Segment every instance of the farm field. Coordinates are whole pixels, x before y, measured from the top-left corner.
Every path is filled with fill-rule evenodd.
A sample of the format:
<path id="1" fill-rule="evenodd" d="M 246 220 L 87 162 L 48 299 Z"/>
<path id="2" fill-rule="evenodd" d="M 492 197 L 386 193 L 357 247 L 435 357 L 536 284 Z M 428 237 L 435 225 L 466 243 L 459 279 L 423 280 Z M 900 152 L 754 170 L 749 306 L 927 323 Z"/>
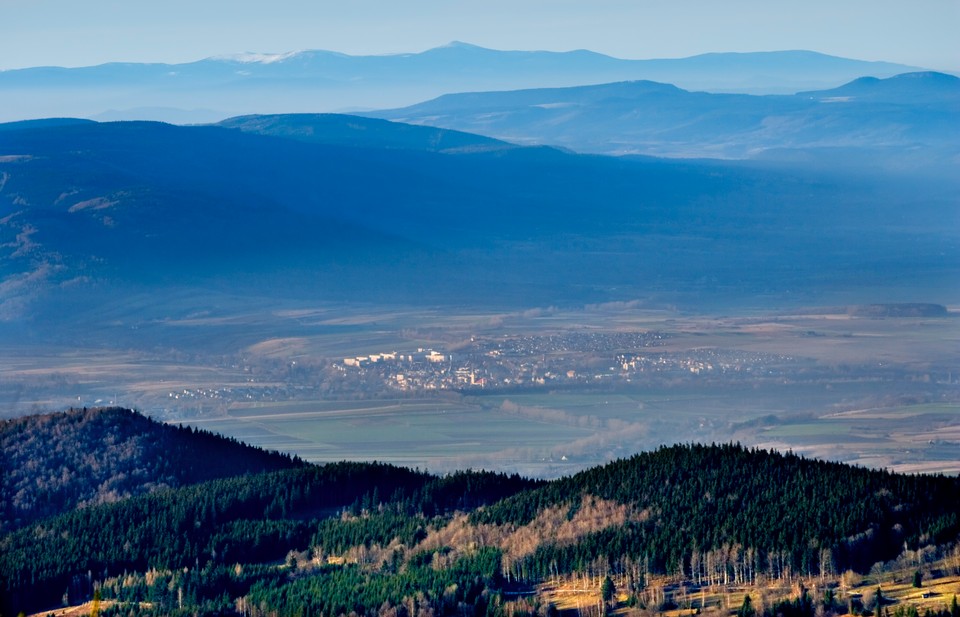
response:
<path id="1" fill-rule="evenodd" d="M 304 459 L 317 462 L 345 460 L 375 460 L 435 471 L 445 471 L 468 467 L 488 467 L 540 471 L 555 464 L 553 458 L 562 458 L 562 444 L 588 438 L 593 433 L 588 427 L 566 426 L 502 414 L 479 406 L 455 402 L 405 401 L 373 401 L 363 405 L 348 403 L 342 405 L 320 402 L 316 404 L 238 406 L 227 413 L 226 417 L 192 420 L 190 424 L 239 438 L 256 445 L 296 453 Z"/>
<path id="2" fill-rule="evenodd" d="M 192 419 L 187 423 L 269 448 L 294 452 L 309 461 L 378 460 L 441 472 L 468 467 L 489 468 L 552 477 L 666 443 L 739 441 L 744 444 L 793 451 L 810 456 L 908 472 L 930 471 L 960 474 L 960 436 L 956 425 L 960 410 L 956 404 L 932 405 L 816 415 L 818 409 L 828 408 L 838 394 L 852 398 L 866 395 L 861 385 L 849 384 L 840 391 L 805 392 L 800 386 L 688 393 L 657 391 L 582 394 L 565 392 L 479 396 L 449 396 L 447 400 L 308 401 L 236 404 L 224 416 Z"/>

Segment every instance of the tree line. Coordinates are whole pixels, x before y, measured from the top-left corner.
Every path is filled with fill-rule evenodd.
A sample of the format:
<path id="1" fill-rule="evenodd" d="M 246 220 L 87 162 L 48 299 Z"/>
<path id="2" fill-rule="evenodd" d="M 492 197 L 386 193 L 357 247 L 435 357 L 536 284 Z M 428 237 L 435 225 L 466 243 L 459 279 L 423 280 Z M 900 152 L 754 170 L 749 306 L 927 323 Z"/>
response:
<path id="1" fill-rule="evenodd" d="M 428 524 L 428 517 L 472 504 L 479 505 L 540 484 L 517 476 L 480 472 L 461 472 L 444 478 L 387 464 L 345 462 L 218 480 L 173 490 L 164 490 L 114 503 L 80 509 L 45 520 L 0 538 L 0 584 L 3 591 L 0 609 L 4 614 L 45 608 L 52 598 L 60 598 L 65 592 L 70 603 L 90 597 L 93 582 L 128 572 L 202 567 L 208 564 L 250 564 L 282 560 L 289 551 L 309 546 L 315 538 L 320 547 L 339 548 L 367 533 L 372 538 L 414 534 Z M 367 508 L 389 506 L 390 513 L 379 514 L 375 521 L 358 524 L 333 518 L 346 511 L 360 514 Z"/>
<path id="2" fill-rule="evenodd" d="M 763 574 L 774 577 L 831 573 L 848 569 L 867 571 L 876 562 L 890 560 L 904 549 L 953 541 L 960 533 L 960 478 L 896 474 L 731 445 L 680 445 L 661 448 L 552 482 L 538 489 L 518 494 L 470 515 L 473 523 L 524 525 L 547 507 L 569 506 L 571 518 L 587 493 L 652 512 L 649 518 L 587 535 L 574 545 L 551 543 L 548 537 L 522 566 L 531 579 L 545 579 L 555 570 L 571 572 L 601 557 L 611 563 L 624 556 L 647 563 L 650 570 L 659 573 L 683 573 L 702 582 L 745 582 Z"/>
<path id="3" fill-rule="evenodd" d="M 716 446 L 684 445 L 663 448 L 548 483 L 488 472 L 461 472 L 444 477 L 378 463 L 337 463 L 222 479 L 80 509 L 42 521 L 0 537 L 0 613 L 34 611 L 89 599 L 95 591 L 107 599 L 151 603 L 161 613 L 305 614 L 422 617 L 446 615 L 498 615 L 503 612 L 547 609 L 506 599 L 506 594 L 552 578 L 586 571 L 598 581 L 608 576 L 637 598 L 653 575 L 680 574 L 697 585 L 747 584 L 761 576 L 779 578 L 867 569 L 904 551 L 956 541 L 959 535 L 960 479 L 940 476 L 906 476 L 729 445 Z M 528 551 L 507 555 L 492 529 L 517 530 L 549 508 L 572 521 L 589 502 L 588 495 L 646 513 L 561 540 L 545 528 Z M 456 520 L 474 540 L 465 541 L 442 535 Z"/>

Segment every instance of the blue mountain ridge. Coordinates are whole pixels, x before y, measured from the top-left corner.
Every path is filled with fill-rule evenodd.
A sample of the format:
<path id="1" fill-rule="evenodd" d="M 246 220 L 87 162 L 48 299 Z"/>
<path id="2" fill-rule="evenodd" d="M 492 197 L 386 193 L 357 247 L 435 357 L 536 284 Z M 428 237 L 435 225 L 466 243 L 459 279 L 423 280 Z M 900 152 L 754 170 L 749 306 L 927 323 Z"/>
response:
<path id="1" fill-rule="evenodd" d="M 787 151 L 817 152 L 829 159 L 832 151 L 841 151 L 848 164 L 861 158 L 866 164 L 913 170 L 927 168 L 946 173 L 960 154 L 960 78 L 940 73 L 925 72 L 904 74 L 884 79 L 860 78 L 838 88 L 787 95 L 757 95 L 692 92 L 671 85 L 648 81 L 631 81 L 587 86 L 450 94 L 405 108 L 367 113 L 371 116 L 478 133 L 522 144 L 559 146 L 582 152 L 741 159 L 767 158 L 772 151 L 781 156 Z"/>
<path id="2" fill-rule="evenodd" d="M 122 302 L 131 289 L 219 288 L 241 297 L 295 297 L 502 306 L 586 303 L 657 295 L 701 303 L 723 298 L 788 297 L 810 299 L 834 289 L 888 289 L 884 293 L 942 294 L 957 273 L 955 186 L 883 177 L 865 177 L 707 161 L 631 160 L 573 154 L 549 148 L 456 148 L 440 151 L 419 132 L 400 125 L 384 141 L 392 146 L 357 145 L 350 126 L 369 122 L 352 116 L 318 117 L 316 129 L 327 134 L 327 143 L 212 126 L 184 127 L 142 122 L 93 123 L 0 130 L 0 288 L 3 319 L 46 318 L 82 302 Z M 285 130 L 282 118 L 267 119 L 273 133 L 303 129 L 310 119 L 298 115 Z"/>
<path id="3" fill-rule="evenodd" d="M 326 112 L 403 106 L 451 92 L 568 86 L 643 79 L 672 83 L 686 89 L 730 92 L 787 93 L 835 86 L 865 75 L 882 77 L 920 69 L 892 63 L 858 61 L 811 52 L 797 51 L 710 54 L 676 59 L 624 60 L 584 50 L 562 52 L 493 50 L 459 43 L 420 52 L 377 56 L 352 56 L 336 52 L 316 50 L 276 54 L 245 54 L 210 58 L 179 64 L 118 62 L 79 68 L 41 67 L 0 71 L 0 93 L 6 100 L 0 121 L 54 116 L 97 117 L 110 111 L 114 119 L 175 119 L 181 122 L 206 122 L 219 114 L 219 118 L 256 113 Z M 191 116 L 188 110 L 205 110 Z"/>

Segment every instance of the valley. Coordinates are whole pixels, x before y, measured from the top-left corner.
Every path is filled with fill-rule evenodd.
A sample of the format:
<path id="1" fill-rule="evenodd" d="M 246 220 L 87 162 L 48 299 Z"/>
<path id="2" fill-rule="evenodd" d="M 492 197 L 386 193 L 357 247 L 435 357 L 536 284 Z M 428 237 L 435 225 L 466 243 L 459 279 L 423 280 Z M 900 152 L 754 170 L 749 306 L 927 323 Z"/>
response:
<path id="1" fill-rule="evenodd" d="M 133 617 L 960 617 L 960 180 L 960 77 L 909 61 L 858 60 L 805 50 L 699 53 L 680 58 L 629 60 L 590 51 L 502 51 L 459 42 L 437 47 L 411 53 L 351 54 L 315 50 L 199 56 L 200 60 L 0 69 L 0 306 L 0 616 Z M 231 7 L 203 30 L 205 40 L 243 19 L 244 7 Z M 363 12 L 362 34 L 414 31 L 406 21 L 378 31 L 379 11 Z M 560 25 L 538 15 L 530 34 Z M 572 31 L 590 30 L 582 12 Z M 572 3 L 550 11 L 572 18 Z"/>
<path id="2" fill-rule="evenodd" d="M 960 472 L 960 436 L 955 418 L 960 405 L 960 331 L 956 309 L 924 316 L 914 305 L 821 308 L 778 313 L 759 310 L 744 317 L 696 315 L 626 303 L 567 309 L 553 308 L 516 312 L 463 312 L 370 306 L 361 311 L 341 305 L 277 308 L 243 314 L 205 314 L 165 320 L 143 320 L 130 314 L 95 334 L 97 340 L 113 339 L 115 347 L 37 345 L 25 332 L 7 339 L 0 387 L 7 416 L 68 406 L 129 405 L 164 421 L 190 424 L 313 461 L 378 460 L 442 472 L 471 467 L 555 477 L 665 443 L 732 441 L 799 452 L 816 457 L 902 471 Z"/>
<path id="3" fill-rule="evenodd" d="M 2 172 L 0 235 L 0 397 L 5 415 L 112 404 L 134 407 L 165 421 L 191 423 L 316 461 L 377 459 L 444 472 L 470 466 L 551 478 L 667 442 L 732 441 L 800 450 L 821 457 L 905 470 L 956 471 L 957 329 L 957 234 L 950 182 L 765 168 L 728 162 L 627 160 L 516 146 L 463 134 L 345 115 L 240 118 L 223 126 L 176 127 L 154 123 L 37 122 L 4 126 Z"/>

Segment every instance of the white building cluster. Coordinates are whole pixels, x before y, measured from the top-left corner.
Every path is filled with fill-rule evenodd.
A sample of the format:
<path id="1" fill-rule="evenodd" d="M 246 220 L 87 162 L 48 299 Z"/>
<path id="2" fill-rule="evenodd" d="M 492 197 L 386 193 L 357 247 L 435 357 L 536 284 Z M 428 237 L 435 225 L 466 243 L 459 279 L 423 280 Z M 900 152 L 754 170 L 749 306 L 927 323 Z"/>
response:
<path id="1" fill-rule="evenodd" d="M 405 363 L 411 364 L 419 362 L 427 362 L 435 364 L 442 363 L 452 359 L 452 357 L 430 349 L 418 348 L 417 353 L 404 354 L 400 354 L 396 351 L 373 354 L 366 356 L 359 356 L 344 358 L 343 362 L 344 366 L 355 367 L 365 367 L 377 364 L 383 362 L 391 362 L 400 364 Z"/>

